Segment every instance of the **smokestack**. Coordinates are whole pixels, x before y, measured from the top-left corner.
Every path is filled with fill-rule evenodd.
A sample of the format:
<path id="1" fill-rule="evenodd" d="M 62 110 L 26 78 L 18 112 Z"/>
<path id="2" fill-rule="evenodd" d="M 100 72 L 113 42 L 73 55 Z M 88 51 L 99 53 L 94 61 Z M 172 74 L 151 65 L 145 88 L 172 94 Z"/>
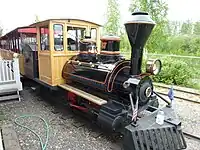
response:
<path id="1" fill-rule="evenodd" d="M 132 15 L 132 16 L 131 20 L 126 23 L 125 24 L 126 31 L 128 36 L 131 47 L 132 47 L 131 52 L 131 66 L 130 75 L 137 75 L 141 73 L 142 58 L 143 54 L 143 49 L 152 31 L 154 26 L 155 26 L 155 22 L 151 19 L 148 13 L 144 12 L 134 12 Z"/>

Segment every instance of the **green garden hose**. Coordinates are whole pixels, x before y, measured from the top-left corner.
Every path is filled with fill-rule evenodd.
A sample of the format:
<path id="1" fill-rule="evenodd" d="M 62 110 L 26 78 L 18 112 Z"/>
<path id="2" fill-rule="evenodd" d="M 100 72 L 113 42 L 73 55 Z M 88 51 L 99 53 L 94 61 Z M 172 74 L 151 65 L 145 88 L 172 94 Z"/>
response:
<path id="1" fill-rule="evenodd" d="M 46 150 L 47 145 L 49 137 L 49 126 L 47 122 L 42 117 L 35 115 L 23 115 L 19 117 L 18 116 L 15 120 L 15 123 L 20 126 L 27 129 L 36 135 L 39 139 L 42 150 Z M 20 124 L 18 120 L 22 118 L 26 118 L 27 117 L 34 117 L 39 118 L 45 123 L 46 127 L 46 141 L 44 145 L 41 138 L 34 130 L 31 129 L 27 126 L 21 124 L 21 122 Z"/>

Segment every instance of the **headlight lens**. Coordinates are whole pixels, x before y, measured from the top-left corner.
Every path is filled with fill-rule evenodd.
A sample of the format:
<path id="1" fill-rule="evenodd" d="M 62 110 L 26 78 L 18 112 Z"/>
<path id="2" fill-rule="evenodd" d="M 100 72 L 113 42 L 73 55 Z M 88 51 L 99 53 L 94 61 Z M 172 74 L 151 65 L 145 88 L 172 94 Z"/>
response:
<path id="1" fill-rule="evenodd" d="M 156 75 L 160 73 L 162 65 L 160 60 L 158 59 L 151 59 L 147 61 L 146 68 L 146 72 L 148 73 L 152 73 L 150 74 Z"/>
<path id="2" fill-rule="evenodd" d="M 152 92 L 152 91 L 151 87 L 147 87 L 149 88 L 146 88 L 145 92 L 145 96 L 148 98 L 151 96 Z"/>

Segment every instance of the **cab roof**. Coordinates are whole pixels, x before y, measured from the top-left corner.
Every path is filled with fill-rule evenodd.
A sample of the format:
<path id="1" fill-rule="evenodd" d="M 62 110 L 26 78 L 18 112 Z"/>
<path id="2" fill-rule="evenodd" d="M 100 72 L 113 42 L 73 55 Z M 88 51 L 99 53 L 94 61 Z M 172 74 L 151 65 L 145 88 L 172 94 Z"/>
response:
<path id="1" fill-rule="evenodd" d="M 89 23 L 94 25 L 102 27 L 103 26 L 94 22 L 89 21 L 81 19 L 67 18 L 61 18 L 59 19 L 49 19 L 37 22 L 32 24 L 28 26 L 26 26 L 18 27 L 7 33 L 1 36 L 0 39 L 2 39 L 6 38 L 6 37 L 11 35 L 13 33 L 17 34 L 21 32 L 21 33 L 25 32 L 23 33 L 36 33 L 36 29 L 33 28 L 35 27 L 39 24 L 42 24 L 49 21 L 57 21 L 61 20 L 62 21 L 66 21 L 70 22 L 71 20 L 73 21 L 77 21 Z"/>
<path id="2" fill-rule="evenodd" d="M 102 27 L 104 25 L 101 25 L 91 21 L 81 19 L 67 18 L 61 18 L 59 19 L 49 19 L 37 22 L 30 25 L 28 26 L 33 27 L 34 27 L 38 25 L 38 24 L 42 24 L 49 21 L 69 21 L 67 22 L 73 21 L 77 21 L 89 23 L 94 25 Z"/>
<path id="3" fill-rule="evenodd" d="M 0 37 L 0 39 L 5 39 L 9 36 L 11 35 L 11 37 L 13 33 L 14 34 L 16 35 L 20 33 L 36 33 L 36 29 L 32 27 L 28 26 L 21 26 L 23 27 L 18 27 L 6 33 Z"/>

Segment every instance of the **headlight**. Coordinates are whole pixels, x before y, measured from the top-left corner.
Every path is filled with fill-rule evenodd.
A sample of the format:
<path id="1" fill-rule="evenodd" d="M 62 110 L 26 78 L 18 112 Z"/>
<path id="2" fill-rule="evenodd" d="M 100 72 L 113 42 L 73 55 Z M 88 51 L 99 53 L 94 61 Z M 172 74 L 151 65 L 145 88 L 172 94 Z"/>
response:
<path id="1" fill-rule="evenodd" d="M 161 70 L 162 65 L 160 60 L 158 59 L 151 59 L 147 61 L 146 68 L 146 72 L 149 73 L 154 74 L 152 75 L 157 75 Z"/>

